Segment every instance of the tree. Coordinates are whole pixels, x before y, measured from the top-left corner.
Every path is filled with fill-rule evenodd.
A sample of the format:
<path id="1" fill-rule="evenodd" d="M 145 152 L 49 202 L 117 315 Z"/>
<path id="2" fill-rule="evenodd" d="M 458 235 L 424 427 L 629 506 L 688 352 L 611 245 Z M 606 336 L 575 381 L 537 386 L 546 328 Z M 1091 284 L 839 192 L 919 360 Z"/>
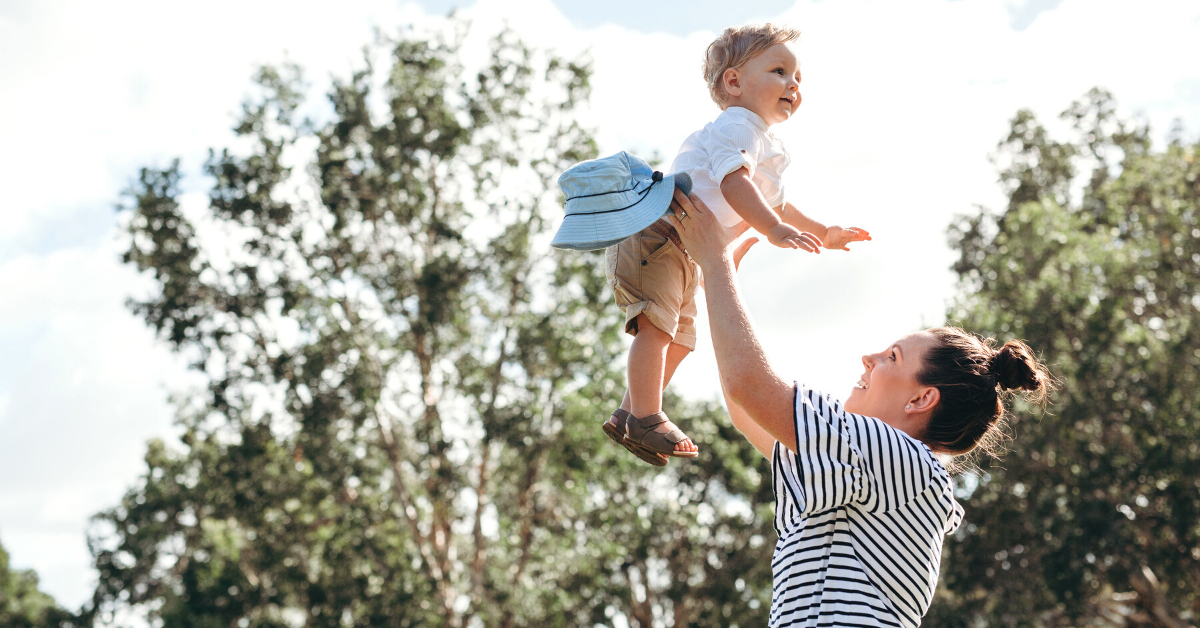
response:
<path id="1" fill-rule="evenodd" d="M 1200 616 L 1200 368 L 1200 144 L 1185 144 L 1178 126 L 1164 149 L 1154 150 L 1148 126 L 1119 117 L 1110 94 L 1095 89 L 1063 114 L 1076 135 L 1071 141 L 1056 141 L 1028 110 L 1017 113 L 1010 134 L 1001 144 L 1001 182 L 1009 192 L 1009 207 L 997 213 L 984 210 L 960 220 L 951 228 L 951 242 L 959 251 L 960 296 L 947 317 L 998 339 L 1022 338 L 1043 355 L 1063 385 L 1048 416 L 1020 406 L 1011 430 L 1011 452 L 1000 462 L 985 462 L 960 478 L 967 523 L 947 544 L 942 594 L 931 616 L 933 625 L 1133 625 L 1183 626 Z"/>
<path id="2" fill-rule="evenodd" d="M 0 625 L 9 628 L 47 628 L 58 625 L 71 619 L 71 615 L 58 606 L 52 597 L 38 589 L 38 577 L 33 570 L 14 571 L 10 569 L 9 556 L 6 550 L 0 545 Z"/>
<path id="3" fill-rule="evenodd" d="M 506 32 L 492 42 L 490 59 L 468 77 L 459 56 L 462 28 L 453 36 L 405 36 L 391 42 L 388 68 L 372 62 L 330 90 L 331 120 L 298 120 L 304 87 L 297 67 L 264 68 L 237 130 L 241 148 L 211 153 L 206 172 L 214 180 L 207 209 L 188 210 L 180 203 L 180 168 L 144 169 L 130 192 L 126 262 L 154 278 L 155 292 L 131 307 L 208 380 L 207 389 L 179 399 L 180 447 L 151 442 L 145 475 L 116 508 L 99 515 L 90 543 L 101 577 L 90 612 L 103 615 L 131 607 L 173 626 L 496 626 L 608 624 L 621 614 L 634 626 L 763 624 L 770 594 L 769 483 L 759 476 L 757 454 L 708 406 L 669 402 L 710 452 L 699 461 L 654 471 L 606 440 L 599 428 L 622 394 L 620 327 L 597 254 L 551 252 L 549 212 L 562 212 L 554 178 L 569 164 L 595 155 L 594 142 L 574 117 L 590 90 L 588 65 L 531 50 Z"/>

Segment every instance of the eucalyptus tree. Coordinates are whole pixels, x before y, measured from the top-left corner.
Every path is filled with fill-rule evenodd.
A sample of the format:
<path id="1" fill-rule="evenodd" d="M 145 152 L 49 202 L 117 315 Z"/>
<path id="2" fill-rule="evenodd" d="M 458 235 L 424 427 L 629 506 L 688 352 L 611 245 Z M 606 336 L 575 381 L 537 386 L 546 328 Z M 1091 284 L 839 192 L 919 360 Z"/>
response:
<path id="1" fill-rule="evenodd" d="M 695 434 L 708 436 L 709 454 L 694 463 L 653 470 L 607 442 L 599 428 L 624 391 L 618 357 L 624 346 L 599 255 L 552 251 L 548 231 L 561 206 L 555 178 L 567 166 L 597 154 L 592 137 L 577 119 L 591 87 L 589 65 L 529 48 L 508 32 L 492 40 L 488 60 L 474 65 L 462 59 L 462 24 L 453 35 L 408 35 L 386 42 L 386 62 L 372 49 L 361 69 L 331 86 L 327 120 L 302 119 L 304 86 L 298 67 L 263 68 L 239 122 L 235 146 L 211 153 L 205 170 L 213 182 L 206 205 L 181 194 L 181 168 L 143 169 L 124 208 L 129 234 L 125 261 L 153 279 L 154 290 L 131 308 L 204 377 L 205 388 L 179 397 L 180 444 L 150 443 L 145 475 L 114 509 L 99 515 L 90 541 L 101 579 L 89 612 L 102 619 L 126 612 L 144 613 L 170 626 L 488 626 L 613 624 L 719 625 L 764 623 L 770 591 L 769 488 L 754 453 L 711 405 L 674 406 L 694 416 Z"/>
<path id="2" fill-rule="evenodd" d="M 0 625 L 11 628 L 49 628 L 70 621 L 74 618 L 59 606 L 51 596 L 39 590 L 37 574 L 32 570 L 11 570 L 9 555 L 3 546 L 0 546 Z"/>
<path id="3" fill-rule="evenodd" d="M 948 318 L 1001 339 L 1022 338 L 1041 352 L 1064 384 L 1047 416 L 1021 408 L 1011 426 L 1011 451 L 1001 462 L 982 462 L 976 472 L 962 475 L 968 522 L 948 545 L 943 594 L 933 616 L 932 625 L 1138 625 L 1183 626 L 1200 616 L 1200 348 L 1200 144 L 1186 142 L 1178 126 L 1162 148 L 1154 148 L 1147 124 L 1119 116 L 1109 93 L 1095 89 L 1062 114 L 1073 130 L 1073 139 L 1057 140 L 1027 111 L 1019 111 L 999 152 L 1000 178 L 1011 199 L 1005 210 L 964 216 L 950 231 L 959 253 L 960 296 Z"/>

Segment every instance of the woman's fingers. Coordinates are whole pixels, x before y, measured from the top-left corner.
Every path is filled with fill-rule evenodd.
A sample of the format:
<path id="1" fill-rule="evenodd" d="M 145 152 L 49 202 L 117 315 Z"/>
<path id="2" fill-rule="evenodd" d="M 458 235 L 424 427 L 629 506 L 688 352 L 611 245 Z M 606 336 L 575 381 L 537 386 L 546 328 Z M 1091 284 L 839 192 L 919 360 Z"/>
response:
<path id="1" fill-rule="evenodd" d="M 740 262 L 749 249 L 760 240 L 756 237 L 750 237 L 742 242 L 735 250 L 733 254 L 733 259 L 735 270 L 740 266 Z"/>
<path id="2" fill-rule="evenodd" d="M 693 204 L 691 199 L 679 189 L 675 188 L 672 202 L 672 207 L 678 217 L 682 217 L 681 211 L 685 214 L 695 212 L 700 213 L 699 209 Z"/>

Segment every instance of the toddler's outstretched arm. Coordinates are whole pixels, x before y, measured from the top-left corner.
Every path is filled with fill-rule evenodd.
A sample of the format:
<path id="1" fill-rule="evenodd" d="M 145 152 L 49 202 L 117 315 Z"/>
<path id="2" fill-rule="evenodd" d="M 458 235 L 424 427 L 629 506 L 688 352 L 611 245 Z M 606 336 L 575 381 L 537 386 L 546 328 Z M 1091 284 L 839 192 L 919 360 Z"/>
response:
<path id="1" fill-rule="evenodd" d="M 847 246 L 850 242 L 872 240 L 870 234 L 865 230 L 856 227 L 844 228 L 836 225 L 826 226 L 806 216 L 790 203 L 784 205 L 782 220 L 799 230 L 819 235 L 824 248 L 843 250 L 849 250 Z"/>
<path id="2" fill-rule="evenodd" d="M 731 207 L 753 228 L 767 237 L 771 244 L 784 248 L 799 248 L 812 252 L 820 252 L 821 241 L 811 233 L 805 233 L 784 221 L 779 214 L 768 205 L 761 192 L 751 179 L 748 170 L 744 167 L 726 176 L 721 183 L 722 194 Z"/>

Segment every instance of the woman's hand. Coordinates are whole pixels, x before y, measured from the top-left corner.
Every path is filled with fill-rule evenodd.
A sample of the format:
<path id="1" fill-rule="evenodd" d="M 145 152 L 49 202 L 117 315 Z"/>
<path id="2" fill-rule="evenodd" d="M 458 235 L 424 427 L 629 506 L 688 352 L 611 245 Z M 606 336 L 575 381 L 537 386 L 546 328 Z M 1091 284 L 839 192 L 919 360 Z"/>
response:
<path id="1" fill-rule="evenodd" d="M 737 270 L 740 266 L 740 262 L 748 250 L 760 240 L 756 237 L 750 237 L 743 241 L 733 252 L 732 257 L 735 270 Z"/>
<path id="2" fill-rule="evenodd" d="M 698 197 L 688 197 L 676 188 L 671 205 L 674 214 L 669 217 L 688 253 L 702 269 L 707 269 L 713 265 L 722 263 L 730 253 L 729 245 L 750 227 L 745 221 L 732 228 L 724 227 Z M 735 256 L 738 261 L 751 244 L 739 248 L 741 255 Z"/>

